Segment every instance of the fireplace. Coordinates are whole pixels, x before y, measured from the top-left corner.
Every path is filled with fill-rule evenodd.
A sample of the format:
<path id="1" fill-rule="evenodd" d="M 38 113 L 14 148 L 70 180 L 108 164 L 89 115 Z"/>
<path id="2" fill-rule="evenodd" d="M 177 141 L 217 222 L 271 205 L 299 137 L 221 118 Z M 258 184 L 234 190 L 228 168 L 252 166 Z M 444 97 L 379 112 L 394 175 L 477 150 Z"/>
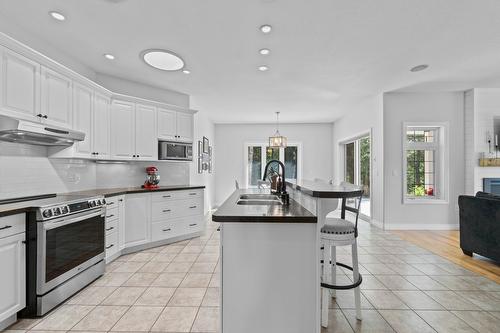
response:
<path id="1" fill-rule="evenodd" d="M 484 178 L 483 181 L 483 191 L 488 193 L 492 193 L 498 195 L 500 195 L 500 178 Z"/>

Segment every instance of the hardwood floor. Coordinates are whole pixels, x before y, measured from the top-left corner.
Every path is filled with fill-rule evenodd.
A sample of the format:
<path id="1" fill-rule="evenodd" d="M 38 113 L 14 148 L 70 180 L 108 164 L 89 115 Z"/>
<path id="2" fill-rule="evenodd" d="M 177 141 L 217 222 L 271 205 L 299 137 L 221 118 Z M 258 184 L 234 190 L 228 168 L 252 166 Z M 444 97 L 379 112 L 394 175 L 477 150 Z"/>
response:
<path id="1" fill-rule="evenodd" d="M 392 231 L 403 239 L 422 247 L 451 261 L 465 268 L 482 275 L 500 284 L 500 266 L 494 262 L 486 258 L 475 255 L 471 257 L 464 255 L 459 244 L 459 231 Z"/>

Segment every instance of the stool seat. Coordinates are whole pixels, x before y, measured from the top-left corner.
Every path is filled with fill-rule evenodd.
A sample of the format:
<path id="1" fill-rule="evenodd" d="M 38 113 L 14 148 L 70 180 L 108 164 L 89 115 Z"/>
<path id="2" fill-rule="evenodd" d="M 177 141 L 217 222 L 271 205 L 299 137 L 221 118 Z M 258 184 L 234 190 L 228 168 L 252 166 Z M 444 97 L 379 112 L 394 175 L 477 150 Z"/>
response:
<path id="1" fill-rule="evenodd" d="M 321 228 L 320 232 L 326 234 L 355 234 L 355 230 L 356 230 L 355 224 L 346 220 L 339 218 L 327 218 L 326 220 L 326 224 Z"/>

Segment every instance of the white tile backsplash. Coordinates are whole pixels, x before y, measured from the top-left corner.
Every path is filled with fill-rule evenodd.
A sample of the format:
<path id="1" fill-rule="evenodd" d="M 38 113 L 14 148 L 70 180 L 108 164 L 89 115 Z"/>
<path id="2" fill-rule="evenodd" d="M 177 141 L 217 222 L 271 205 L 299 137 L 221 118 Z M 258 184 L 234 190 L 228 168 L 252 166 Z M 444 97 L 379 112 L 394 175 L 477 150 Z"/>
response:
<path id="1" fill-rule="evenodd" d="M 189 163 L 159 162 L 155 163 L 147 162 L 134 162 L 118 164 L 97 164 L 92 161 L 73 159 L 48 159 L 46 147 L 4 142 L 0 142 L 0 199 L 3 199 L 51 193 L 60 193 L 100 188 L 124 187 L 141 186 L 145 180 L 145 167 L 152 165 L 158 167 L 161 178 L 160 185 L 180 185 L 189 184 Z"/>

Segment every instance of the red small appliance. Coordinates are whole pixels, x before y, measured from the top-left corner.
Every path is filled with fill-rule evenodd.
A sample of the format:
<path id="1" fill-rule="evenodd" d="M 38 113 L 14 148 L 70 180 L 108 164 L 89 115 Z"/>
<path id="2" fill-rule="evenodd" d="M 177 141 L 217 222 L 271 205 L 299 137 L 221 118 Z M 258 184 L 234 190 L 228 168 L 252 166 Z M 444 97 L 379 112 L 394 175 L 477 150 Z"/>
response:
<path id="1" fill-rule="evenodd" d="M 155 189 L 159 188 L 160 176 L 158 172 L 158 169 L 154 166 L 150 166 L 146 168 L 146 172 L 147 174 L 145 184 L 141 186 L 146 189 Z"/>

